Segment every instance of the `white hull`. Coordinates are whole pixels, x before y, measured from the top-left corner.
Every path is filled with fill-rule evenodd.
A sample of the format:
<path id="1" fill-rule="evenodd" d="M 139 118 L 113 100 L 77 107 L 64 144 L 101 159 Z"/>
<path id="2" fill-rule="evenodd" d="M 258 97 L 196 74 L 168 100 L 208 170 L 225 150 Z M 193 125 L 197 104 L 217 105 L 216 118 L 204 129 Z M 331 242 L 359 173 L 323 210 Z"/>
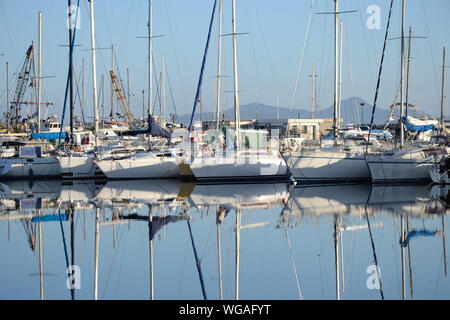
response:
<path id="1" fill-rule="evenodd" d="M 97 166 L 94 162 L 95 156 L 67 156 L 58 158 L 59 162 L 61 166 L 61 172 L 62 178 L 70 179 L 79 178 L 92 178 L 104 176 L 102 172 Z"/>
<path id="2" fill-rule="evenodd" d="M 176 178 L 180 176 L 177 158 L 175 157 L 157 157 L 153 152 L 147 152 L 143 153 L 140 153 L 128 158 L 120 159 L 116 160 L 112 159 L 98 160 L 94 160 L 94 161 L 108 179 L 140 179 L 163 178 Z"/>
<path id="3" fill-rule="evenodd" d="M 44 158 L 12 158 L 0 159 L 0 178 L 61 178 L 61 167 L 57 159 L 52 157 L 46 157 Z"/>
<path id="4" fill-rule="evenodd" d="M 245 152 L 239 152 L 236 156 L 236 152 L 229 152 L 223 155 L 214 156 L 195 157 L 188 165 L 193 174 L 198 181 L 231 181 L 256 180 L 289 179 L 289 172 L 285 162 L 281 157 L 265 153 Z"/>
<path id="5" fill-rule="evenodd" d="M 370 174 L 365 161 L 364 155 L 350 155 L 343 151 L 305 151 L 298 153 L 292 153 L 284 155 L 285 160 L 294 178 L 300 183 L 338 182 L 349 182 L 370 180 Z"/>
<path id="6" fill-rule="evenodd" d="M 393 154 L 387 154 L 379 156 L 372 156 L 368 157 L 367 162 L 373 183 L 402 183 L 425 182 L 430 180 L 430 168 L 434 162 L 431 158 L 426 157 L 422 150 L 416 149 L 418 150 L 401 150 Z"/>

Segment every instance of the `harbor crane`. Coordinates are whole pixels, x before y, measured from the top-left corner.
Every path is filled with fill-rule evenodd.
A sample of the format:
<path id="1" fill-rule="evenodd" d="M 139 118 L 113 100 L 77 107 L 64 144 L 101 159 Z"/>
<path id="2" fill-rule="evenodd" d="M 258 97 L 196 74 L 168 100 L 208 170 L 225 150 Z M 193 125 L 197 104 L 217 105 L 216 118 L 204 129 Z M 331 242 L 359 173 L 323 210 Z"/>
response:
<path id="1" fill-rule="evenodd" d="M 7 116 L 7 121 L 11 124 L 13 128 L 20 123 L 20 108 L 23 103 L 23 99 L 27 88 L 34 86 L 34 82 L 30 74 L 33 64 L 33 44 L 27 49 L 25 60 L 21 69 L 20 73 L 18 74 L 18 78 L 14 96 L 14 100 L 11 102 L 10 109 Z"/>

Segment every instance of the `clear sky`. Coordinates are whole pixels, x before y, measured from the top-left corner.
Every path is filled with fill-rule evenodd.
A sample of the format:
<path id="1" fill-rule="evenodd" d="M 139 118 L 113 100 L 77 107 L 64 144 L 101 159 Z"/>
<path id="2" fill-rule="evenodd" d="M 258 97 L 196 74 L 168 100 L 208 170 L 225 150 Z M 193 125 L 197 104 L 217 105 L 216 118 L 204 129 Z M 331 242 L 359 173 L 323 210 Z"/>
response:
<path id="1" fill-rule="evenodd" d="M 241 105 L 254 102 L 276 105 L 278 91 L 280 107 L 290 107 L 295 85 L 310 8 L 314 1 L 313 13 L 304 54 L 294 109 L 310 109 L 312 84 L 311 80 L 312 66 L 316 66 L 319 109 L 331 106 L 333 99 L 334 37 L 333 15 L 320 15 L 316 13 L 334 10 L 334 0 L 236 0 L 237 32 L 249 33 L 238 36 L 238 68 Z M 10 100 L 14 93 L 16 75 L 21 68 L 26 50 L 32 41 L 37 42 L 38 10 L 43 12 L 43 67 L 44 87 L 42 100 L 54 102 L 54 113 L 61 116 L 68 65 L 68 48 L 60 45 L 68 45 L 67 12 L 67 0 L 0 0 L 0 92 L 0 108 L 4 111 L 6 102 L 5 65 L 9 61 L 10 87 Z M 153 44 L 155 66 L 158 78 L 161 70 L 161 61 L 164 54 L 168 79 L 166 85 L 167 112 L 172 114 L 174 102 L 179 114 L 191 113 L 193 104 L 214 0 L 153 0 L 153 35 L 165 35 L 154 39 Z M 137 114 L 142 112 L 142 89 L 147 100 L 148 89 L 147 40 L 138 37 L 147 36 L 148 0 L 94 0 L 97 48 L 115 47 L 115 72 L 120 76 L 127 92 L 127 68 L 129 69 L 132 110 Z M 449 22 L 450 0 L 406 0 L 406 29 L 412 27 L 413 35 L 428 37 L 413 39 L 411 55 L 410 101 L 428 114 L 438 115 L 440 108 L 442 49 L 445 45 L 450 52 Z M 340 10 L 358 10 L 341 16 L 344 23 L 342 89 L 342 98 L 358 95 L 372 104 L 375 88 L 390 0 L 339 0 Z M 77 32 L 74 69 L 76 78 L 80 80 L 82 59 L 85 60 L 86 115 L 92 116 L 92 90 L 90 48 L 89 4 L 87 0 L 80 0 L 80 28 Z M 382 108 L 387 108 L 393 103 L 400 80 L 400 40 L 390 40 L 387 48 L 378 104 Z M 215 79 L 217 67 L 218 21 L 216 14 L 204 78 L 201 97 L 203 108 L 212 111 L 215 104 Z M 222 66 L 224 77 L 222 83 L 222 104 L 225 109 L 233 106 L 232 37 L 223 37 Z M 99 89 L 102 73 L 108 81 L 111 62 L 111 50 L 97 50 L 97 76 Z M 401 30 L 401 0 L 395 0 L 389 38 L 399 37 Z M 369 29 L 366 22 L 371 16 L 366 9 L 373 4 L 380 8 L 380 29 Z M 231 0 L 224 0 L 223 34 L 231 33 Z M 110 111 L 110 88 L 105 84 L 104 115 Z M 448 92 L 450 78 L 445 86 Z"/>

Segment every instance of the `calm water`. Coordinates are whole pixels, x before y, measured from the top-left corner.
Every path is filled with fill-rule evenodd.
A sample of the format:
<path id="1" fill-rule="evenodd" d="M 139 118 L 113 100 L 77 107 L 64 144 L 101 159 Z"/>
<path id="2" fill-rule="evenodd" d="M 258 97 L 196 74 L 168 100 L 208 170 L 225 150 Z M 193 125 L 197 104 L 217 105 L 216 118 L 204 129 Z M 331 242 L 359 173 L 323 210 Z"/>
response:
<path id="1" fill-rule="evenodd" d="M 215 186 L 185 185 L 177 181 L 125 181 L 96 184 L 89 182 L 63 183 L 59 181 L 17 181 L 0 183 L 1 204 L 0 225 L 0 299 L 181 299 L 305 299 L 450 299 L 450 278 L 446 256 L 449 245 L 445 230 L 450 229 L 446 203 L 448 190 L 444 187 L 351 185 L 318 187 L 295 187 L 285 184 L 222 185 Z M 74 264 L 73 287 L 68 279 L 67 267 Z"/>

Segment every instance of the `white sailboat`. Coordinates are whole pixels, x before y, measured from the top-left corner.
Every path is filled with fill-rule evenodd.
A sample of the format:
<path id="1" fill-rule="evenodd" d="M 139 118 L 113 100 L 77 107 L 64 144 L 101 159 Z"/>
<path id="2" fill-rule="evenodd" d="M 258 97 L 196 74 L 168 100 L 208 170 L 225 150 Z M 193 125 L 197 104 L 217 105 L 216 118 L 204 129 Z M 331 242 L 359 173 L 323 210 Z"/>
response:
<path id="1" fill-rule="evenodd" d="M 242 141 L 246 132 L 241 131 L 240 124 L 240 110 L 238 88 L 237 53 L 236 12 L 235 1 L 232 2 L 232 25 L 233 47 L 233 66 L 234 88 L 235 130 L 230 135 L 234 135 L 234 148 L 225 150 L 225 145 L 215 146 L 215 150 L 209 153 L 201 152 L 187 153 L 183 160 L 181 174 L 183 178 L 190 178 L 194 177 L 198 181 L 211 182 L 224 181 L 245 181 L 254 180 L 263 181 L 290 180 L 290 175 L 284 159 L 280 155 L 278 149 L 271 151 L 266 146 L 268 145 L 264 143 L 254 150 L 250 150 L 243 148 Z M 220 88 L 220 67 L 218 67 L 218 88 Z M 217 111 L 217 115 L 219 115 L 220 98 L 218 95 Z M 218 63 L 220 66 L 220 51 L 221 47 L 219 44 L 219 59 Z M 217 116 L 217 128 L 219 128 L 219 116 Z M 220 139 L 221 134 L 219 132 L 218 135 L 216 142 Z M 219 23 L 219 33 L 221 29 L 221 23 Z M 261 131 L 259 134 L 265 135 Z"/>
<path id="2" fill-rule="evenodd" d="M 438 154 L 446 153 L 446 148 L 441 146 L 423 145 L 405 147 L 405 125 L 409 127 L 411 118 L 404 117 L 404 95 L 405 97 L 404 82 L 405 61 L 404 52 L 405 16 L 405 1 L 403 0 L 402 6 L 401 43 L 401 62 L 400 107 L 400 148 L 396 149 L 390 150 L 380 155 L 372 155 L 367 157 L 367 163 L 371 176 L 372 183 L 402 183 L 430 181 L 430 169 L 434 163 L 438 163 Z M 417 133 L 426 130 L 430 128 L 425 128 L 429 123 L 424 126 L 418 126 Z"/>
<path id="3" fill-rule="evenodd" d="M 100 158 L 92 159 L 93 163 L 97 166 L 108 179 L 121 179 L 172 178 L 176 178 L 180 176 L 180 170 L 178 166 L 179 158 L 176 150 L 147 150 L 149 151 L 136 153 L 121 159 L 117 159 L 113 157 Z M 149 77 L 149 87 L 150 91 L 149 95 L 149 130 L 148 134 L 152 135 L 151 130 L 155 129 L 164 137 L 169 138 L 170 134 L 156 123 L 151 115 L 152 109 L 151 103 L 152 101 L 151 95 L 152 81 L 151 67 L 152 63 L 151 38 L 152 40 L 152 19 L 151 15 L 153 2 L 149 1 L 149 64 L 150 68 Z"/>

